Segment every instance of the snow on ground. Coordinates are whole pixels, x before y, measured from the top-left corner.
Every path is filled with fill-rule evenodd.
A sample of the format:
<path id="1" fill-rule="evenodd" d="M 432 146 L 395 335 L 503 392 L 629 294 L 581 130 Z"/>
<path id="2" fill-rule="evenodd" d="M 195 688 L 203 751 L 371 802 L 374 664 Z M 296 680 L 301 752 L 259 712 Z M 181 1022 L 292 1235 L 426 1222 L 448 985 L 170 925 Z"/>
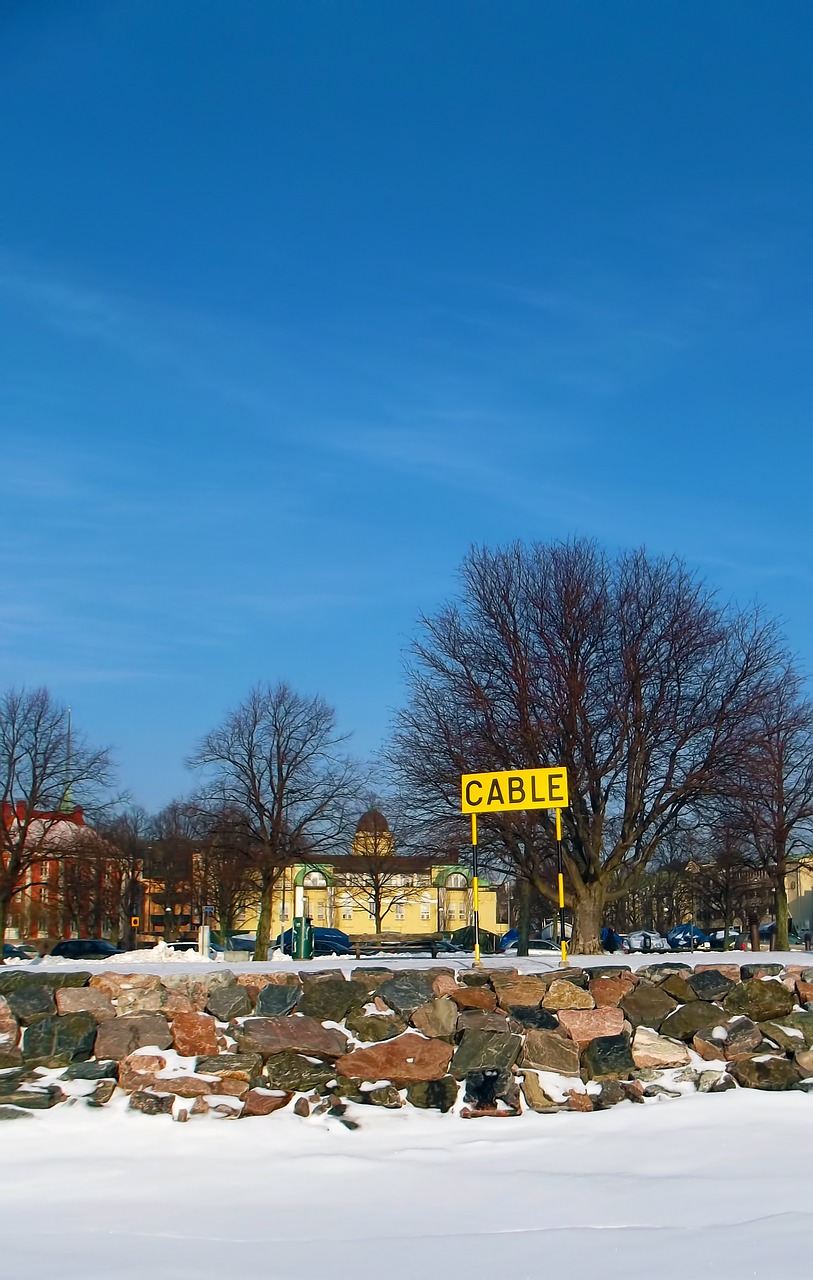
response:
<path id="1" fill-rule="evenodd" d="M 209 973 L 223 968 L 236 973 L 291 972 L 293 966 L 307 973 L 336 968 L 349 975 L 354 967 L 381 967 L 393 970 L 439 968 L 468 969 L 474 964 L 471 953 L 446 955 L 434 960 L 424 955 L 391 955 L 384 953 L 356 960 L 348 957 L 320 957 L 308 962 L 293 961 L 288 956 L 262 963 L 247 960 L 235 962 L 210 961 L 193 952 L 176 952 L 162 943 L 154 948 L 125 953 L 110 960 L 77 961 L 47 956 L 37 961 L 9 961 L 7 967 L 34 969 L 43 972 L 57 970 L 132 972 L 135 966 L 139 971 L 160 974 L 176 974 L 186 966 L 192 972 L 200 973 L 202 964 Z M 715 965 L 770 963 L 790 964 L 813 967 L 813 953 L 797 950 L 786 952 L 752 951 L 643 953 L 590 956 L 569 955 L 568 964 L 574 966 L 627 966 L 634 969 L 653 964 L 672 963 Z M 560 953 L 546 950 L 527 957 L 507 956 L 483 956 L 483 968 L 516 968 L 522 973 L 532 973 L 560 967 Z"/>
<path id="2" fill-rule="evenodd" d="M 607 1112 L 464 1121 L 453 1115 L 356 1107 L 349 1111 L 362 1127 L 350 1132 L 334 1117 L 299 1118 L 288 1112 L 239 1122 L 208 1117 L 182 1125 L 126 1111 L 123 1098 L 96 1112 L 82 1103 L 3 1125 L 0 1167 L 0 1243 L 4 1276 L 53 1276 L 63 1280 L 223 1280 L 342 1280 L 360 1275 L 398 1280 L 449 1275 L 533 1280 L 556 1275 L 581 1278 L 650 1276 L 670 1280 L 708 1276 L 723 1280 L 807 1276 L 813 1230 L 813 1096 L 736 1091 L 636 1105 L 626 1102 Z"/>

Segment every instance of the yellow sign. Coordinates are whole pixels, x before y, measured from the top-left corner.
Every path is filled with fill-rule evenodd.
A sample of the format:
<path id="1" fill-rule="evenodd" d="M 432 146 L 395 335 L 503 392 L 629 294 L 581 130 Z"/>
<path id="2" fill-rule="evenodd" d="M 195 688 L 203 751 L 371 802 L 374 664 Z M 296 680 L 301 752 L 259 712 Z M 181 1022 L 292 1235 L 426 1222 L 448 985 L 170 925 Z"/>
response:
<path id="1" fill-rule="evenodd" d="M 133 928 L 138 928 L 140 924 L 140 916 L 131 916 L 130 921 L 130 926 Z"/>
<path id="2" fill-rule="evenodd" d="M 462 796 L 461 803 L 462 812 L 475 814 L 511 810 L 558 809 L 568 807 L 567 773 L 565 767 L 555 767 L 463 775 L 461 781 Z"/>

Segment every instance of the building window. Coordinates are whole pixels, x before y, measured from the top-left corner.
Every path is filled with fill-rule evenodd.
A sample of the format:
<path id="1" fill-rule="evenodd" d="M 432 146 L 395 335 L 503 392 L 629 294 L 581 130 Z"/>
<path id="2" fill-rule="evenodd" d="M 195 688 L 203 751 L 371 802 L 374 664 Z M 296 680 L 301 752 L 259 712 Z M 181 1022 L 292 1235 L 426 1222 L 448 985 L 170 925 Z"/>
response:
<path id="1" fill-rule="evenodd" d="M 431 915 L 431 900 L 424 899 L 421 903 L 421 920 L 426 921 L 430 919 Z"/>
<path id="2" fill-rule="evenodd" d="M 316 912 L 318 920 L 325 920 L 325 906 L 323 902 L 319 902 L 317 905 L 317 912 Z"/>
<path id="3" fill-rule="evenodd" d="M 460 890 L 464 890 L 468 888 L 468 883 L 465 875 L 461 873 L 452 873 L 447 877 L 446 884 L 447 889 Z"/>
<path id="4" fill-rule="evenodd" d="M 395 904 L 395 919 L 402 922 L 405 918 L 405 906 L 403 902 L 399 902 Z"/>
<path id="5" fill-rule="evenodd" d="M 447 919 L 450 921 L 454 921 L 456 916 L 455 908 L 454 904 L 449 904 L 447 908 Z"/>
<path id="6" fill-rule="evenodd" d="M 327 887 L 327 883 L 326 878 L 323 873 L 316 871 L 310 871 L 303 877 L 303 888 L 312 888 L 322 889 Z"/>
<path id="7" fill-rule="evenodd" d="M 281 907 L 279 914 L 280 920 L 285 921 L 289 919 L 289 912 L 287 907 Z"/>
<path id="8" fill-rule="evenodd" d="M 352 901 L 348 899 L 344 899 L 341 903 L 341 920 L 348 921 L 352 920 L 353 914 L 353 906 Z"/>

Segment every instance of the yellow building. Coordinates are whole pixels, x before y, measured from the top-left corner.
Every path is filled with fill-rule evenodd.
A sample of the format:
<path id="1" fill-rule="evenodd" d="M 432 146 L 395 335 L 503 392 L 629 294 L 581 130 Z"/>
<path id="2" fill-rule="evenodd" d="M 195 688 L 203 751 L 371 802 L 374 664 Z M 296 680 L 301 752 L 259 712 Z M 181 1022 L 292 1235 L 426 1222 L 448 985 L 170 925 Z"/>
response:
<path id="1" fill-rule="evenodd" d="M 795 863 L 786 878 L 786 888 L 788 899 L 788 910 L 797 930 L 801 934 L 813 930 L 813 865 L 809 864 Z"/>
<path id="2" fill-rule="evenodd" d="M 353 937 L 379 934 L 424 935 L 455 931 L 472 923 L 471 871 L 465 867 L 426 855 L 398 855 L 386 818 L 376 810 L 370 810 L 360 818 L 350 854 L 321 857 L 313 862 L 300 861 L 286 868 L 277 886 L 272 907 L 272 936 L 288 927 L 296 914 L 309 917 L 315 927 L 336 928 Z M 480 877 L 480 927 L 495 933 L 503 932 L 497 921 L 497 892 Z"/>

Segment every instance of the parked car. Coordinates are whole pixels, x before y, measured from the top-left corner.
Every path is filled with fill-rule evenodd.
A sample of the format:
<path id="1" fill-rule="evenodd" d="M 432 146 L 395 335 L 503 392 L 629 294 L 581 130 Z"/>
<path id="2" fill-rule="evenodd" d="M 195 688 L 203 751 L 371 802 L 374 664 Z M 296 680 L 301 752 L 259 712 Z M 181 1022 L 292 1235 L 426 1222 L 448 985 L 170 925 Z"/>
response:
<path id="1" fill-rule="evenodd" d="M 313 927 L 313 956 L 346 955 L 353 955 L 353 950 L 348 935 L 337 929 Z M 286 954 L 292 954 L 293 937 L 292 930 L 288 929 L 276 938 L 272 944 L 274 948 L 280 949 Z"/>
<path id="2" fill-rule="evenodd" d="M 500 938 L 499 948 L 500 954 L 516 954 L 519 941 L 519 934 L 517 929 L 511 929 Z M 529 952 L 540 951 L 559 951 L 559 944 L 548 937 L 537 937 L 531 936 L 528 943 Z"/>
<path id="3" fill-rule="evenodd" d="M 32 960 L 38 958 L 39 954 L 36 949 L 25 944 L 15 944 L 4 942 L 2 953 L 4 959 Z"/>
<path id="4" fill-rule="evenodd" d="M 99 939 L 69 939 L 57 943 L 50 952 L 52 956 L 75 960 L 103 960 L 122 954 L 121 949 L 114 946 L 107 940 Z"/>
<path id="5" fill-rule="evenodd" d="M 759 930 L 760 941 L 772 944 L 776 930 L 776 922 L 772 921 L 765 924 L 760 925 Z M 800 945 L 802 940 L 792 923 L 789 926 L 789 943 Z"/>
<path id="6" fill-rule="evenodd" d="M 670 947 L 675 950 L 708 949 L 710 945 L 710 937 L 696 926 L 685 923 L 670 930 L 666 935 L 666 939 Z"/>
<path id="7" fill-rule="evenodd" d="M 643 930 L 635 930 L 628 935 L 628 943 L 630 952 L 665 952 L 670 950 L 669 944 L 665 938 L 655 931 Z"/>
<path id="8" fill-rule="evenodd" d="M 242 951 L 253 953 L 256 945 L 256 937 L 252 934 L 234 934 L 227 937 L 227 941 L 226 950 Z"/>
<path id="9" fill-rule="evenodd" d="M 725 930 L 721 928 L 713 930 L 707 935 L 710 949 L 715 950 L 725 950 Z M 728 935 L 728 948 L 732 949 L 735 939 L 740 931 L 732 926 L 729 930 Z"/>

